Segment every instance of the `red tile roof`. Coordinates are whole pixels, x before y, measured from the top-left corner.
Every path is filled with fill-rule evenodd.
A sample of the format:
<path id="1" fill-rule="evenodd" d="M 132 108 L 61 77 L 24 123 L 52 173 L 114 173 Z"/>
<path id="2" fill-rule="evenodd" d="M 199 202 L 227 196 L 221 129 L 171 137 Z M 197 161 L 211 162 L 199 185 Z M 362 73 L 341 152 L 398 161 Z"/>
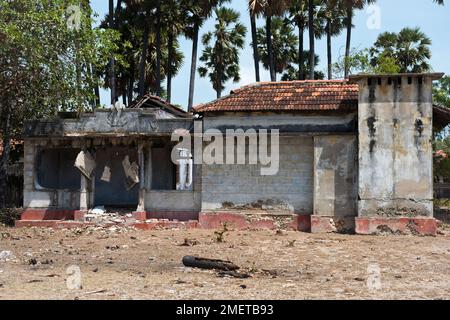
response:
<path id="1" fill-rule="evenodd" d="M 233 91 L 227 96 L 206 104 L 199 105 L 193 109 L 197 112 L 241 111 L 318 111 L 322 110 L 337 111 L 341 111 L 356 110 L 358 105 L 358 85 L 343 81 L 320 81 L 302 81 L 274 82 L 260 83 L 249 85 Z"/>

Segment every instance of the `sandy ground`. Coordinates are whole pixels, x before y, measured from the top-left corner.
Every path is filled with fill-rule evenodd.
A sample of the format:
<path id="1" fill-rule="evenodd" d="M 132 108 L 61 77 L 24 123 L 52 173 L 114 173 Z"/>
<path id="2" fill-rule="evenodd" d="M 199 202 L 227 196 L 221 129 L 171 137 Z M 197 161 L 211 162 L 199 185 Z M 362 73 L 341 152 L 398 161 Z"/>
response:
<path id="1" fill-rule="evenodd" d="M 225 234 L 224 243 L 218 243 L 213 231 L 200 230 L 140 231 L 129 229 L 78 229 L 74 230 L 30 229 L 17 229 L 0 227 L 0 258 L 2 251 L 10 251 L 13 256 L 3 253 L 4 257 L 0 262 L 0 299 L 323 299 L 450 299 L 450 232 L 446 230 L 436 237 L 392 236 L 317 235 L 296 232 L 246 231 L 232 231 Z M 196 255 L 201 257 L 227 259 L 240 266 L 242 271 L 250 274 L 252 278 L 240 279 L 219 276 L 216 271 L 186 268 L 181 263 L 183 255 Z M 81 288 L 77 288 L 77 270 L 80 270 Z"/>

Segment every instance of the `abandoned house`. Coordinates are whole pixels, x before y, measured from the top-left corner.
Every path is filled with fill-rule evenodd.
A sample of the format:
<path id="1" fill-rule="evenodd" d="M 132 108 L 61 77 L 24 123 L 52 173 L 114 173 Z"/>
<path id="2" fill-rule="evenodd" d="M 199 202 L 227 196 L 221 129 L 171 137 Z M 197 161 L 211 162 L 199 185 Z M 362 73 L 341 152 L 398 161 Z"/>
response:
<path id="1" fill-rule="evenodd" d="M 449 123 L 449 115 L 438 109 L 432 109 L 432 82 L 442 74 L 399 74 L 393 75 L 352 76 L 349 81 L 305 81 L 262 83 L 243 87 L 218 100 L 196 107 L 192 115 L 156 97 L 146 96 L 128 108 L 98 109 L 91 113 L 61 113 L 57 119 L 26 122 L 24 133 L 24 211 L 16 226 L 77 226 L 83 223 L 89 210 L 99 206 L 129 210 L 128 222 L 145 229 L 161 226 L 178 226 L 219 228 L 224 221 L 235 228 L 280 228 L 316 232 L 355 232 L 361 234 L 373 234 L 381 232 L 436 234 L 436 222 L 433 217 L 433 177 L 432 144 L 433 121 L 443 127 Z M 277 174 L 260 175 L 260 164 L 199 164 L 192 161 L 173 163 L 171 155 L 177 141 L 171 140 L 172 132 L 192 132 L 199 121 L 203 132 L 213 129 L 223 133 L 231 129 L 279 130 L 279 161 Z"/>

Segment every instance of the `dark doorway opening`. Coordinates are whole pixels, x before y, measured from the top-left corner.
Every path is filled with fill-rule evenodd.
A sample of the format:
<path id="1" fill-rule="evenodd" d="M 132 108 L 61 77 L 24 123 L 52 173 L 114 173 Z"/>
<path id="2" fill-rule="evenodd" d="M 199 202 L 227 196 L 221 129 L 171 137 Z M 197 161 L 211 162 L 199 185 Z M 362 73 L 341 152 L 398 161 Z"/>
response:
<path id="1" fill-rule="evenodd" d="M 104 206 L 110 208 L 128 208 L 135 210 L 138 205 L 139 197 L 139 184 L 134 185 L 131 189 L 128 189 L 126 179 L 125 171 L 122 163 L 127 155 L 131 163 L 138 162 L 138 154 L 136 148 L 122 147 L 114 147 L 110 146 L 96 150 L 96 164 L 95 187 L 95 206 Z"/>

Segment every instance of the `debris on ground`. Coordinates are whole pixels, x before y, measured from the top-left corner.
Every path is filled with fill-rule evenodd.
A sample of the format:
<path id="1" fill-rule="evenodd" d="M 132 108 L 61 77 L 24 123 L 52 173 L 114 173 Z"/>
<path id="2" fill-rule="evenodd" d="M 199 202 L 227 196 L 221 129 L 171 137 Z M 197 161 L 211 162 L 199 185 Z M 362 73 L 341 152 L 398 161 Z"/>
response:
<path id="1" fill-rule="evenodd" d="M 14 255 L 11 251 L 7 251 L 5 250 L 0 252 L 0 262 L 8 262 L 16 259 Z"/>
<path id="2" fill-rule="evenodd" d="M 185 238 L 183 243 L 179 244 L 179 246 L 187 246 L 189 247 L 194 246 L 199 244 L 199 242 L 195 239 L 191 239 Z"/>

